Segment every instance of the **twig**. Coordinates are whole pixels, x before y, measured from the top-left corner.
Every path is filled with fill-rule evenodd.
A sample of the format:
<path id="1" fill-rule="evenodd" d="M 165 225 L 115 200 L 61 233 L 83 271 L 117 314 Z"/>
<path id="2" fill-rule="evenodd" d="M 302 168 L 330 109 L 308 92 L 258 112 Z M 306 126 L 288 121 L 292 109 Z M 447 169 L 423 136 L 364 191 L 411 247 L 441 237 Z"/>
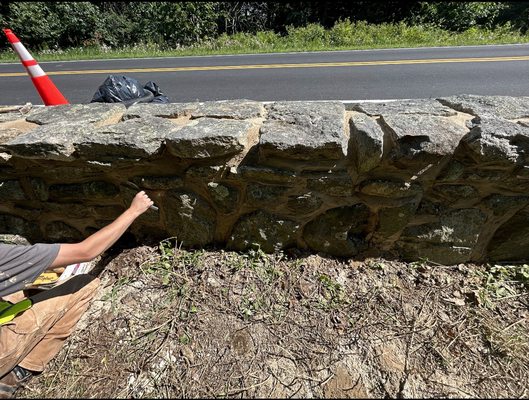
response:
<path id="1" fill-rule="evenodd" d="M 467 395 L 474 398 L 476 397 L 475 394 L 470 393 L 463 390 L 458 387 L 448 384 L 430 379 L 428 378 L 429 381 L 433 383 L 442 385 L 454 389 Z"/>
<path id="2" fill-rule="evenodd" d="M 269 374 L 267 378 L 264 380 L 256 384 L 250 386 L 232 390 L 233 391 L 226 391 L 228 392 L 218 394 L 218 396 L 227 396 L 236 394 L 253 389 L 262 385 L 268 381 L 268 380 L 272 375 L 273 374 Z"/>
<path id="3" fill-rule="evenodd" d="M 520 323 L 521 322 L 525 321 L 526 319 L 527 318 L 523 318 L 509 325 L 503 329 L 502 330 L 501 332 L 503 332 Z"/>

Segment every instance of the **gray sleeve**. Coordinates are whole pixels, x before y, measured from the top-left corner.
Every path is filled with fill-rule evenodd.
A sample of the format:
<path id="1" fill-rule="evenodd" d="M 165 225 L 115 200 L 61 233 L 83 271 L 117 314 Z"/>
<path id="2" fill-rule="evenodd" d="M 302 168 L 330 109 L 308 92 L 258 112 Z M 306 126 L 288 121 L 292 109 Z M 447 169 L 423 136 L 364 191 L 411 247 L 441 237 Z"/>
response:
<path id="1" fill-rule="evenodd" d="M 45 244 L 40 243 L 28 246 L 0 244 L 0 297 L 10 294 L 23 289 L 27 284 L 31 283 L 46 269 L 51 265 L 56 258 L 60 248 L 60 244 Z"/>

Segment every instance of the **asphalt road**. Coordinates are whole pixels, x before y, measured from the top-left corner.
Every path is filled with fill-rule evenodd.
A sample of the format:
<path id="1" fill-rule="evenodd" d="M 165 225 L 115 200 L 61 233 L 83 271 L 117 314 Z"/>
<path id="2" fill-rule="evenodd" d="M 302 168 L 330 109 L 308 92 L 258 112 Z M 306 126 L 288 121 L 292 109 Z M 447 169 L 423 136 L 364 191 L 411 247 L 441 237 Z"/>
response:
<path id="1" fill-rule="evenodd" d="M 88 103 L 99 86 L 109 74 L 119 74 L 137 78 L 143 85 L 148 81 L 156 82 L 172 102 L 179 102 L 236 99 L 251 99 L 261 101 L 288 100 L 373 100 L 419 98 L 432 98 L 457 94 L 529 96 L 529 45 L 501 45 L 497 46 L 477 46 L 349 51 L 189 57 L 55 62 L 40 62 L 42 68 L 71 103 Z M 0 105 L 16 105 L 28 102 L 39 105 L 43 103 L 21 63 L 0 64 Z"/>

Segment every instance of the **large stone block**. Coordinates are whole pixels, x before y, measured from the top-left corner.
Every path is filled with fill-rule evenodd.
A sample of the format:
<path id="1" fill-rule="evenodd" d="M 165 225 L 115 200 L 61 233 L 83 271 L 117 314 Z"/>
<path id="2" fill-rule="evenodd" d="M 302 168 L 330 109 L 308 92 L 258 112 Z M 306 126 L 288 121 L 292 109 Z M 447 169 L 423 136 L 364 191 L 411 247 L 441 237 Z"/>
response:
<path id="1" fill-rule="evenodd" d="M 346 257 L 350 257 L 355 255 L 366 249 L 368 244 L 366 240 L 368 219 L 370 214 L 368 207 L 361 203 L 355 205 L 331 209 L 320 215 L 308 223 L 304 229 L 303 238 L 311 249 L 337 256 Z"/>
<path id="2" fill-rule="evenodd" d="M 307 179 L 307 188 L 309 189 L 329 196 L 344 197 L 352 196 L 354 189 L 352 177 L 345 172 L 337 172 L 339 173 L 327 174 L 317 177 Z"/>
<path id="3" fill-rule="evenodd" d="M 447 97 L 437 98 L 439 102 L 458 111 L 478 116 L 485 116 L 487 115 L 496 116 L 507 119 L 516 119 L 529 117 L 529 97 L 525 96 L 516 97 L 506 96 L 486 96 L 466 94 Z"/>
<path id="4" fill-rule="evenodd" d="M 405 259 L 409 260 L 413 259 L 426 258 L 432 261 L 444 264 L 450 264 L 469 261 L 473 250 L 478 241 L 479 237 L 487 218 L 483 212 L 475 208 L 466 209 L 444 209 L 440 211 L 439 221 L 418 225 L 408 226 L 401 234 L 397 247 Z"/>
<path id="5" fill-rule="evenodd" d="M 468 128 L 448 118 L 428 115 L 411 114 L 407 115 L 401 114 L 396 115 L 390 114 L 381 117 L 381 120 L 390 134 L 389 137 L 392 147 L 389 157 L 392 161 L 406 165 L 414 164 L 425 165 L 432 163 L 436 164 L 441 157 L 452 155 L 462 137 L 468 132 Z"/>
<path id="6" fill-rule="evenodd" d="M 164 204 L 164 210 L 168 232 L 177 238 L 177 242 L 186 247 L 203 246 L 213 241 L 216 223 L 216 214 L 213 208 L 200 196 L 194 193 L 181 190 L 171 190 L 167 192 Z"/>
<path id="7" fill-rule="evenodd" d="M 355 114 L 350 119 L 350 138 L 349 153 L 354 161 L 358 172 L 364 173 L 378 166 L 383 156 L 383 150 L 384 132 L 377 122 L 371 118 L 363 114 Z"/>
<path id="8" fill-rule="evenodd" d="M 265 157 L 274 157 L 298 160 L 336 160 L 344 158 L 347 152 L 347 138 L 345 132 L 345 109 L 343 104 L 338 102 L 278 102 L 267 105 L 268 117 L 262 126 L 260 132 L 260 156 Z"/>
<path id="9" fill-rule="evenodd" d="M 72 104 L 53 106 L 38 108 L 33 108 L 30 113 L 26 116 L 26 120 L 40 125 L 51 124 L 82 125 L 87 124 L 101 124 L 109 121 L 116 122 L 121 118 L 126 109 L 124 105 L 120 103 L 90 103 L 88 104 Z"/>
<path id="10" fill-rule="evenodd" d="M 457 114 L 454 110 L 434 99 L 413 99 L 409 100 L 400 100 L 375 103 L 354 103 L 349 107 L 353 110 L 361 112 L 371 116 L 395 114 L 417 114 L 441 116 L 445 117 L 452 116 Z"/>
<path id="11" fill-rule="evenodd" d="M 175 131 L 168 133 L 166 144 L 169 152 L 173 155 L 180 158 L 201 159 L 219 157 L 232 156 L 243 151 L 250 143 L 249 132 L 252 125 L 247 121 L 243 121 L 224 119 L 201 118 Z"/>
<path id="12" fill-rule="evenodd" d="M 145 118 L 131 119 L 117 124 L 105 126 L 84 134 L 78 141 L 75 147 L 79 156 L 86 159 L 95 159 L 101 161 L 112 161 L 118 158 L 127 159 L 148 158 L 157 155 L 160 151 L 166 137 L 179 128 L 176 125 L 163 118 L 153 117 Z"/>
<path id="13" fill-rule="evenodd" d="M 503 119 L 488 116 L 472 119 L 473 126 L 470 131 L 461 141 L 465 148 L 465 153 L 469 153 L 472 158 L 478 163 L 489 164 L 500 164 L 507 165 L 520 164 L 529 162 L 529 128 Z"/>
<path id="14" fill-rule="evenodd" d="M 255 244 L 259 245 L 262 250 L 266 252 L 272 252 L 287 248 L 295 245 L 297 233 L 299 226 L 296 222 L 262 211 L 256 211 L 256 212 L 243 216 L 235 225 L 229 238 L 226 247 L 237 250 L 244 250 L 251 247 Z"/>
<path id="15" fill-rule="evenodd" d="M 177 118 L 190 115 L 193 110 L 196 110 L 198 104 L 194 103 L 138 103 L 129 107 L 123 115 L 123 119 L 126 120 L 134 118 L 156 117 L 167 118 Z"/>
<path id="16" fill-rule="evenodd" d="M 417 208 L 418 203 L 417 201 L 411 202 L 399 207 L 394 207 L 382 208 L 379 212 L 379 221 L 377 231 L 378 234 L 386 238 L 396 234 L 406 227 L 408 223 L 413 216 Z"/>
<path id="17" fill-rule="evenodd" d="M 190 112 L 192 118 L 199 118 L 203 117 L 235 119 L 239 120 L 246 119 L 258 118 L 263 116 L 265 111 L 263 105 L 259 102 L 241 99 L 239 100 L 209 101 L 202 103 L 196 103 L 196 108 Z"/>
<path id="18" fill-rule="evenodd" d="M 490 260 L 497 261 L 520 261 L 529 259 L 529 209 L 527 207 L 517 213 L 500 227 L 495 233 L 488 246 L 487 252 Z"/>
<path id="19" fill-rule="evenodd" d="M 20 135 L 0 146 L 0 148 L 13 154 L 23 158 L 56 160 L 61 161 L 71 161 L 75 160 L 75 144 L 79 142 L 84 133 L 89 134 L 91 128 L 83 125 L 67 124 L 52 124 L 50 125 L 42 125 L 25 134 Z"/>
<path id="20" fill-rule="evenodd" d="M 439 222 L 425 224 L 407 227 L 400 239 L 408 239 L 412 241 L 422 241 L 432 243 L 447 243 L 462 246 L 472 247 L 476 244 L 480 233 L 486 220 L 486 215 L 478 209 L 474 208 L 469 208 L 465 209 L 452 209 L 444 210 L 440 216 Z"/>

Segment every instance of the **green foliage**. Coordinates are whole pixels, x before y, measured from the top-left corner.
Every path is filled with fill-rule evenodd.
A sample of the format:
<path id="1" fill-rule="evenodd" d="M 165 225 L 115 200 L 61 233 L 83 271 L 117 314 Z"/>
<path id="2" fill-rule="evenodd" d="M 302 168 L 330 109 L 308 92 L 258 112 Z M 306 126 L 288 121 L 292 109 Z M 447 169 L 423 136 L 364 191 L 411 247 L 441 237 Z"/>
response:
<path id="1" fill-rule="evenodd" d="M 526 32 L 529 25 L 529 2 L 516 3 L 512 2 L 421 2 L 405 5 L 390 1 L 383 7 L 374 7 L 366 2 L 349 2 L 338 0 L 334 4 L 300 1 L 283 3 L 265 2 L 46 2 L 14 2 L 4 1 L 0 3 L 0 24 L 12 29 L 39 60 L 84 59 L 107 57 L 132 57 L 288 51 L 309 51 L 314 50 L 485 44 L 527 42 L 528 38 L 519 32 Z M 5 60 L 17 60 L 5 39 L 0 44 L 0 59 Z"/>
<path id="2" fill-rule="evenodd" d="M 500 2 L 421 2 L 419 11 L 410 19 L 415 23 L 425 23 L 432 24 L 444 29 L 456 31 L 463 31 L 475 26 L 489 29 L 494 27 L 502 10 L 508 6 L 504 3 Z"/>
<path id="3" fill-rule="evenodd" d="M 520 293 L 525 293 L 529 288 L 529 264 L 521 265 L 494 265 L 484 272 L 476 272 L 481 281 L 474 293 L 479 304 L 488 308 L 494 308 L 496 301 L 516 296 Z"/>
<path id="4" fill-rule="evenodd" d="M 145 41 L 151 41 L 167 48 L 190 45 L 195 44 L 210 37 L 216 31 L 216 16 L 214 12 L 214 4 L 210 2 L 181 2 L 177 3 L 169 2 L 154 2 L 150 3 L 138 3 L 138 10 L 141 17 L 137 19 L 138 29 Z"/>
<path id="5" fill-rule="evenodd" d="M 6 18 L 6 25 L 16 33 L 19 38 L 27 45 L 39 49 L 48 48 L 52 43 L 56 42 L 61 33 L 61 24 L 60 17 L 50 9 L 50 4 L 45 2 L 21 2 L 19 3 L 13 3 L 9 4 L 9 12 Z"/>

